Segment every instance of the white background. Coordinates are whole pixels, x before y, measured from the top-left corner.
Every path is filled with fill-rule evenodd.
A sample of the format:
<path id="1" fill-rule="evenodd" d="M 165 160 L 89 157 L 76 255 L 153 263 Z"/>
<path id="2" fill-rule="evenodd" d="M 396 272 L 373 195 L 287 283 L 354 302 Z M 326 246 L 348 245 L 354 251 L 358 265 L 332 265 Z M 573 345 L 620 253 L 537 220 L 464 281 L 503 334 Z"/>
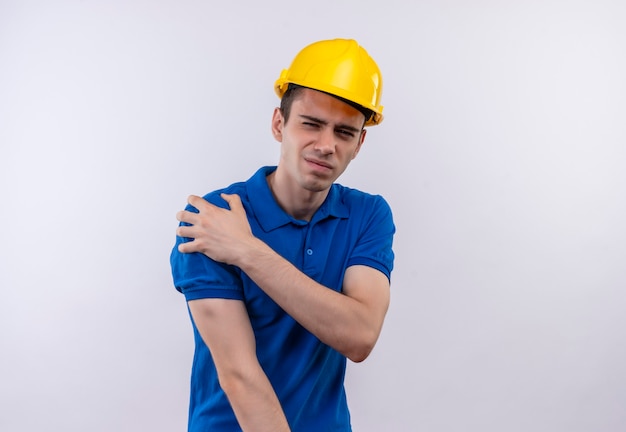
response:
<path id="1" fill-rule="evenodd" d="M 347 382 L 355 432 L 400 431 L 623 432 L 626 428 L 626 7 L 623 1 L 422 1 L 320 0 L 315 2 L 259 1 L 0 1 L 0 431 L 185 431 L 193 337 L 183 298 L 172 286 L 168 257 L 174 241 L 175 213 L 191 193 L 200 194 L 249 177 L 259 166 L 277 162 L 278 146 L 270 136 L 270 114 L 278 102 L 271 85 L 301 47 L 318 39 L 354 37 L 375 57 L 384 73 L 385 122 L 369 131 L 364 149 L 340 182 L 386 196 L 393 208 L 397 227 L 391 308 L 377 348 L 365 363 L 350 366 Z"/>

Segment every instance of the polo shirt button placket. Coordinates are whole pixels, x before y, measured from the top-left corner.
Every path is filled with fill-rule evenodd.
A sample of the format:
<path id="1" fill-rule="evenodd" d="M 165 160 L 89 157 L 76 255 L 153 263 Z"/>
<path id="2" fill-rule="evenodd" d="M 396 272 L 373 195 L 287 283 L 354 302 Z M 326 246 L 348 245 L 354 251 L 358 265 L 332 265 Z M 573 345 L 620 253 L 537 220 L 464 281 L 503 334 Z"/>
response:
<path id="1" fill-rule="evenodd" d="M 313 254 L 313 250 L 310 248 L 309 247 L 306 251 L 307 255 L 312 256 Z"/>

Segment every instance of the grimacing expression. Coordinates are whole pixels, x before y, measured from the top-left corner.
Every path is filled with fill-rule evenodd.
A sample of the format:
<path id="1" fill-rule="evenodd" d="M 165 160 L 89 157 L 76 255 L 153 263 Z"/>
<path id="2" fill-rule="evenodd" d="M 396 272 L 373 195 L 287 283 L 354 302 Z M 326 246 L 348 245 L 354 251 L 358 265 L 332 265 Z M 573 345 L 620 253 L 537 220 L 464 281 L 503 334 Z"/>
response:
<path id="1" fill-rule="evenodd" d="M 358 153 L 364 140 L 366 132 L 363 128 L 364 116 L 359 110 L 330 95 L 310 89 L 304 89 L 298 97 L 293 101 L 289 118 L 286 123 L 278 107 L 274 112 L 272 123 L 272 129 L 275 139 L 281 143 L 280 165 L 294 184 L 310 192 L 319 192 L 328 189 L 332 184 L 345 170 Z"/>

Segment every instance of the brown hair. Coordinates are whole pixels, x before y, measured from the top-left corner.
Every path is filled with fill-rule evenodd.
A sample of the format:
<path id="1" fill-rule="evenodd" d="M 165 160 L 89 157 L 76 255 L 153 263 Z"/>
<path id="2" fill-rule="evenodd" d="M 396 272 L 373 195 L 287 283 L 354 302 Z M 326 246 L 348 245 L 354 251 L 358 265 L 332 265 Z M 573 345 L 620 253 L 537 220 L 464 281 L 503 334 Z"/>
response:
<path id="1" fill-rule="evenodd" d="M 286 123 L 289 118 L 292 104 L 299 96 L 303 89 L 308 88 L 296 84 L 290 83 L 287 89 L 281 99 L 280 109 Z M 365 116 L 364 123 L 368 121 L 372 117 L 374 113 L 373 111 L 353 102 L 335 95 L 324 92 L 322 92 L 330 95 L 353 107 L 362 113 Z"/>

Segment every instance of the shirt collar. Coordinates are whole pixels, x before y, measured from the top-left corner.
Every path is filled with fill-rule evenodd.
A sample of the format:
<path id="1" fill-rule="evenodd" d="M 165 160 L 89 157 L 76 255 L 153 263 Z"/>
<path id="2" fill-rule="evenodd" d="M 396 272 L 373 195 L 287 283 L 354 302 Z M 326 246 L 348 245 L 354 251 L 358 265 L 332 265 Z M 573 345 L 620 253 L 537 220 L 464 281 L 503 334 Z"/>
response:
<path id="1" fill-rule="evenodd" d="M 246 185 L 250 204 L 256 218 L 263 230 L 267 232 L 271 231 L 289 223 L 302 226 L 307 224 L 307 221 L 297 220 L 282 210 L 274 198 L 269 187 L 266 177 L 276 170 L 276 166 L 267 166 L 259 169 L 248 181 Z M 327 197 L 321 207 L 317 210 L 310 222 L 315 223 L 329 217 L 347 218 L 349 214 L 347 206 L 342 202 L 339 189 L 340 185 L 333 184 L 330 189 Z"/>

